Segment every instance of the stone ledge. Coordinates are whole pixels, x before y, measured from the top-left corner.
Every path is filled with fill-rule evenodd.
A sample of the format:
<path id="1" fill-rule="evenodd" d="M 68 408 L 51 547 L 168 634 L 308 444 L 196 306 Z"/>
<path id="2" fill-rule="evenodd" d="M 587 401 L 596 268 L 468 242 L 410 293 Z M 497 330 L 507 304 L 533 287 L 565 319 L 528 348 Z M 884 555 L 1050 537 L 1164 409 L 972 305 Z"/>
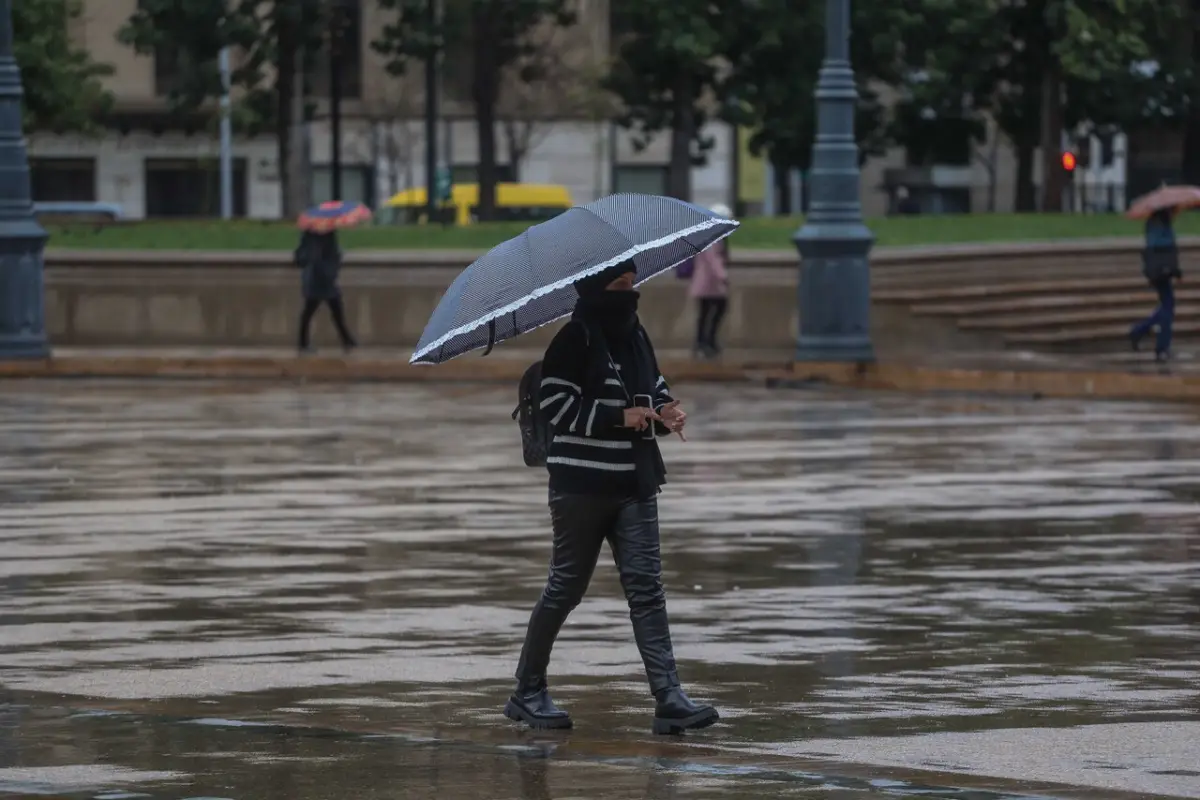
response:
<path id="1" fill-rule="evenodd" d="M 770 386 L 826 385 L 842 388 L 909 393 L 963 393 L 1062 398 L 1090 398 L 1114 400 L 1191 402 L 1200 401 L 1200 374 L 1183 374 L 1163 368 L 1154 372 L 1114 369 L 1074 370 L 944 367 L 897 363 L 882 363 L 867 365 L 828 363 L 794 364 L 761 376 Z"/>
<path id="2" fill-rule="evenodd" d="M 778 387 L 824 385 L 850 389 L 912 393 L 948 392 L 1020 396 L 1151 401 L 1200 401 L 1200 373 L 1140 364 L 1094 364 L 1086 369 L 1056 369 L 1052 362 L 1021 368 L 999 357 L 978 356 L 976 365 L 935 366 L 897 361 L 863 365 L 838 363 L 789 363 L 777 352 L 746 353 L 726 361 L 698 362 L 676 354 L 661 357 L 662 369 L 673 382 L 755 382 Z M 0 379 L 84 378 L 89 379 L 175 379 L 333 382 L 487 382 L 516 384 L 526 367 L 540 356 L 537 352 L 516 350 L 488 359 L 468 356 L 436 367 L 409 365 L 402 357 L 359 354 L 351 357 L 297 357 L 291 354 L 219 352 L 213 353 L 86 352 L 77 350 L 44 360 L 0 362 Z"/>
<path id="3" fill-rule="evenodd" d="M 223 353 L 208 355 L 101 353 L 56 355 L 44 360 L 0 361 L 0 379 L 77 378 L 102 379 L 168 379 L 339 382 L 500 382 L 516 384 L 529 365 L 541 357 L 540 352 L 510 353 L 498 358 L 465 357 L 437 366 L 414 366 L 396 357 L 298 357 L 294 355 L 243 355 Z M 675 358 L 660 358 L 662 371 L 675 382 L 722 382 L 743 381 L 757 374 L 777 369 L 785 362 L 781 359 L 759 364 L 750 361 L 704 362 Z"/>

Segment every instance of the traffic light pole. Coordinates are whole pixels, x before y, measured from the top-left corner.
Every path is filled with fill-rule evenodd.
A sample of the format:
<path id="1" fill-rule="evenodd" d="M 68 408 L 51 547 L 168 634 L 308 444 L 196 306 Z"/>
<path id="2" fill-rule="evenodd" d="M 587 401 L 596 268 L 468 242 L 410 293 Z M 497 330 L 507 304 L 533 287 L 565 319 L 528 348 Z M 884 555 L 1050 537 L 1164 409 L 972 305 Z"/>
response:
<path id="1" fill-rule="evenodd" d="M 44 324 L 43 252 L 47 235 L 33 215 L 29 168 L 22 128 L 22 89 L 20 71 L 13 54 L 13 32 L 10 0 L 0 0 L 0 359 L 36 359 L 50 356 Z"/>

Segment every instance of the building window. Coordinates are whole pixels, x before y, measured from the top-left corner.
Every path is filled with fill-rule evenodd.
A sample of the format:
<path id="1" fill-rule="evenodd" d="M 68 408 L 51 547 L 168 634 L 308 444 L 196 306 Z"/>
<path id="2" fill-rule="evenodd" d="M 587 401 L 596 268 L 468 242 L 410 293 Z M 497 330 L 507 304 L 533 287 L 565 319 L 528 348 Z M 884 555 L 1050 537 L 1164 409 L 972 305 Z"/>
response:
<path id="1" fill-rule="evenodd" d="M 614 56 L 618 55 L 626 37 L 635 32 L 635 25 L 628 10 L 626 10 L 622 3 L 614 1 L 609 3 L 608 24 L 609 45 L 610 55 Z"/>
<path id="2" fill-rule="evenodd" d="M 658 195 L 666 195 L 668 167 L 664 165 L 615 165 L 613 172 L 613 193 L 640 193 Z"/>
<path id="3" fill-rule="evenodd" d="M 147 217 L 220 217 L 220 173 L 218 159 L 145 159 L 145 204 Z M 233 163 L 233 212 L 236 217 L 246 217 L 247 193 L 245 158 L 234 158 Z"/>
<path id="4" fill-rule="evenodd" d="M 161 97 L 167 96 L 179 88 L 182 74 L 182 65 L 179 50 L 163 45 L 156 45 L 153 56 L 154 66 L 153 74 L 155 95 Z M 139 9 L 145 5 L 145 0 L 138 0 Z"/>
<path id="5" fill-rule="evenodd" d="M 334 0 L 323 43 L 311 66 L 311 73 L 306 79 L 315 96 L 328 98 L 330 94 L 332 65 L 331 46 L 337 58 L 341 96 L 350 99 L 357 99 L 362 97 L 362 45 L 363 33 L 361 0 Z"/>
<path id="6" fill-rule="evenodd" d="M 337 199 L 349 202 L 360 202 L 370 207 L 375 206 L 375 190 L 374 171 L 367 165 L 341 165 L 342 197 Z M 333 200 L 332 191 L 332 168 L 328 165 L 319 165 L 312 168 L 311 178 L 312 200 L 314 204 Z"/>
<path id="7" fill-rule="evenodd" d="M 154 61 L 154 91 L 156 96 L 163 97 L 168 95 L 180 88 L 181 76 L 181 65 L 178 51 L 160 46 L 155 48 Z"/>
<path id="8" fill-rule="evenodd" d="M 96 159 L 86 158 L 29 158 L 33 202 L 96 202 Z"/>

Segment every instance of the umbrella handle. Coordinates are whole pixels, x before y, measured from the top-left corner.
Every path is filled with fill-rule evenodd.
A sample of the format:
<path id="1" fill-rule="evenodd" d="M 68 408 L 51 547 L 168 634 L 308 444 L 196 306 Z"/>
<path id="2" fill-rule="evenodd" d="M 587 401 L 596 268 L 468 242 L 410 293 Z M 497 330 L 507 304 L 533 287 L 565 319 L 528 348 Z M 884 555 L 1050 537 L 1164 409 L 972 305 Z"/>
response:
<path id="1" fill-rule="evenodd" d="M 481 357 L 486 357 L 494 349 L 496 334 L 496 324 L 494 319 L 489 321 L 488 326 L 488 345 Z"/>

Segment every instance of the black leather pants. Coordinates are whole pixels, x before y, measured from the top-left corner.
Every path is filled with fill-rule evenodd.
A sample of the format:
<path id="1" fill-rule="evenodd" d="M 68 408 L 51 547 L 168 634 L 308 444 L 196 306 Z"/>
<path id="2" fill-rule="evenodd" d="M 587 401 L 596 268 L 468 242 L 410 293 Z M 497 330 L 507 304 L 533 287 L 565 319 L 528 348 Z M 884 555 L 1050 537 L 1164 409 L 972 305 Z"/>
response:
<path id="1" fill-rule="evenodd" d="M 551 493 L 550 504 L 553 532 L 553 550 L 549 575 L 543 594 L 533 610 L 516 674 L 520 687 L 533 688 L 543 686 L 552 648 L 565 619 L 584 597 L 605 539 L 609 542 L 630 610 L 630 618 L 652 693 L 679 685 L 665 606 L 665 595 L 661 580 L 660 541 L 656 498 L 643 499 Z"/>

